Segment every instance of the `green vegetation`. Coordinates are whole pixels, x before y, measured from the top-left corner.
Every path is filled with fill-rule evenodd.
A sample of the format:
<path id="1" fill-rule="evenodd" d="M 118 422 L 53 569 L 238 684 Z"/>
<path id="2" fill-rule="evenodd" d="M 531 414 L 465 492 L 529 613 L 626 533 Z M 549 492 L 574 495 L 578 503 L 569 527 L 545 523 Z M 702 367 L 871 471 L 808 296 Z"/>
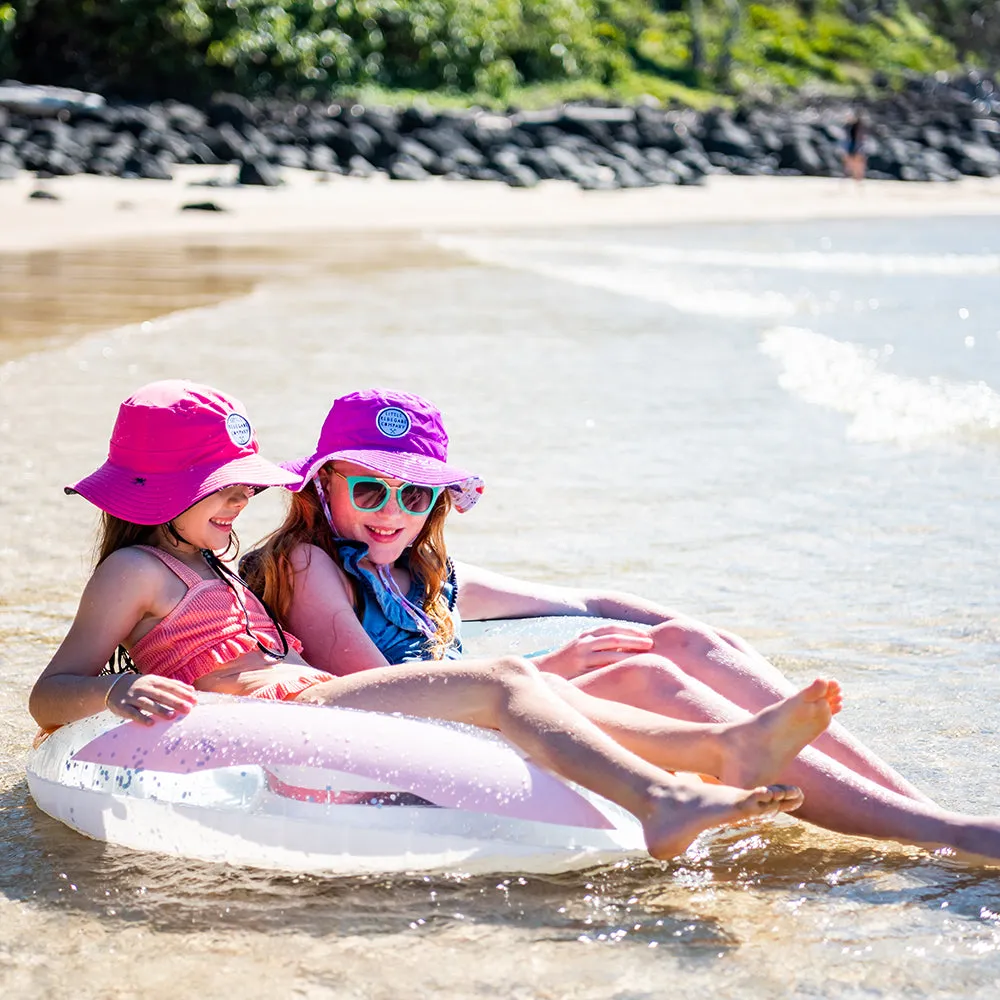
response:
<path id="1" fill-rule="evenodd" d="M 893 0 L 849 5 L 828 0 L 794 3 L 745 3 L 723 0 L 293 0 L 0 0 L 0 74 L 33 82 L 72 85 L 127 97 L 201 99 L 216 90 L 320 98 L 367 94 L 394 104 L 420 98 L 436 104 L 542 105 L 583 97 L 634 100 L 648 94 L 661 100 L 702 106 L 749 94 L 771 95 L 805 87 L 847 91 L 867 89 L 877 75 L 891 85 L 910 71 L 926 73 L 959 66 L 955 46 L 936 31 L 932 13 L 948 12 L 954 29 L 974 7 L 1000 22 L 1000 4 L 942 0 L 924 5 Z"/>

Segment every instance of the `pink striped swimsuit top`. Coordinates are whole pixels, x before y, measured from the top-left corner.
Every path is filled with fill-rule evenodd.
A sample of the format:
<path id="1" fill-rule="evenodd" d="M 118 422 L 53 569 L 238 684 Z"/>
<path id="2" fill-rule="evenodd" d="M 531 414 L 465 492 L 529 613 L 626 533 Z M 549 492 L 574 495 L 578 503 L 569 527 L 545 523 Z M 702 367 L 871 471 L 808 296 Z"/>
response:
<path id="1" fill-rule="evenodd" d="M 219 578 L 205 579 L 178 559 L 159 548 L 141 545 L 136 547 L 155 556 L 188 586 L 187 592 L 171 611 L 133 645 L 129 652 L 137 668 L 144 674 L 155 674 L 191 684 L 241 655 L 258 649 L 257 640 L 279 652 L 282 645 L 274 625 L 258 599 L 238 580 L 233 579 L 233 586 L 240 588 L 245 606 L 245 613 L 232 589 Z M 286 632 L 289 648 L 300 654 L 303 648 L 298 639 Z"/>

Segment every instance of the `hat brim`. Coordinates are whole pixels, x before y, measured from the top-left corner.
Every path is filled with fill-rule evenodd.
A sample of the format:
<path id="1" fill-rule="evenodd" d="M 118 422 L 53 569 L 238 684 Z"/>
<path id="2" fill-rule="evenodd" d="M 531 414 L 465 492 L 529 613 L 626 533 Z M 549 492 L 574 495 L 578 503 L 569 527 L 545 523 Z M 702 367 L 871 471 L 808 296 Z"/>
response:
<path id="1" fill-rule="evenodd" d="M 217 491 L 237 484 L 258 487 L 281 486 L 293 487 L 298 480 L 294 474 L 255 454 L 242 456 L 221 466 L 196 467 L 177 473 L 136 476 L 135 472 L 106 462 L 91 475 L 64 489 L 67 494 L 76 493 L 114 517 L 137 524 L 156 525 L 168 522 L 196 503 Z"/>
<path id="2" fill-rule="evenodd" d="M 420 485 L 449 488 L 458 510 L 463 513 L 474 506 L 483 490 L 482 480 L 469 471 L 429 456 L 380 450 L 360 450 L 349 449 L 328 453 L 317 453 L 298 460 L 280 463 L 282 467 L 298 477 L 298 483 L 288 487 L 295 492 L 301 492 L 325 463 L 337 460 L 352 462 L 388 477 Z"/>

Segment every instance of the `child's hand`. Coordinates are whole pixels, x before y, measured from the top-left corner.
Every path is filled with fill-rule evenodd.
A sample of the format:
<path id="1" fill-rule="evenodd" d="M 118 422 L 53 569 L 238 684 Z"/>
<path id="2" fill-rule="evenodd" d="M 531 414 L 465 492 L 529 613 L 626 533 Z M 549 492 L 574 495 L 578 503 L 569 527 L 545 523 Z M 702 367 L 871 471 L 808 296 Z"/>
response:
<path id="1" fill-rule="evenodd" d="M 555 673 L 567 679 L 616 663 L 640 653 L 649 652 L 654 645 L 648 627 L 625 622 L 621 622 L 588 629 L 559 649 L 536 658 L 534 662 L 541 670 Z"/>
<path id="2" fill-rule="evenodd" d="M 151 725 L 158 719 L 172 719 L 180 715 L 186 715 L 197 700 L 195 689 L 186 683 L 155 675 L 122 675 L 110 690 L 106 702 L 108 709 L 120 717 L 146 725 Z"/>

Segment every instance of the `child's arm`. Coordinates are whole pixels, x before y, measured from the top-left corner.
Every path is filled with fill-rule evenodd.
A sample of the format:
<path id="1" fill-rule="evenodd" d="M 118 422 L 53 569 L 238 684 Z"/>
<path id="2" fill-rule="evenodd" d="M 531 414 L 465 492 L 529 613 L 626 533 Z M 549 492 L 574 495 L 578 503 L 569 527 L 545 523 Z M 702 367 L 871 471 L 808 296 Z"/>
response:
<path id="1" fill-rule="evenodd" d="M 588 616 L 614 619 L 623 624 L 598 626 L 584 631 L 560 648 L 532 660 L 540 669 L 569 678 L 616 663 L 636 654 L 651 651 L 654 644 L 647 627 L 680 617 L 664 607 L 625 592 L 599 591 L 537 583 L 492 572 L 475 566 L 459 563 L 456 567 L 459 589 L 458 609 L 463 620 L 486 620 L 540 616 Z"/>
<path id="2" fill-rule="evenodd" d="M 289 630 L 303 642 L 305 661 L 317 668 L 340 676 L 389 664 L 366 633 L 359 620 L 352 603 L 352 594 L 341 570 L 326 552 L 312 545 L 299 545 L 291 555 L 294 578 L 293 598 L 287 614 Z"/>
<path id="3" fill-rule="evenodd" d="M 65 639 L 34 685 L 29 700 L 29 710 L 41 727 L 50 728 L 95 714 L 106 707 L 125 718 L 152 724 L 155 717 L 171 717 L 178 712 L 187 712 L 195 700 L 194 690 L 188 685 L 162 677 L 128 675 L 98 676 L 119 643 L 127 640 L 141 619 L 151 612 L 162 598 L 162 578 L 150 559 L 140 552 L 124 549 L 114 553 L 96 569 L 84 591 L 76 617 Z"/>
<path id="4" fill-rule="evenodd" d="M 661 605 L 629 593 L 617 591 L 603 591 L 538 583 L 504 575 L 465 563 L 455 563 L 459 589 L 458 609 L 463 620 L 485 620 L 553 615 L 574 615 L 600 617 L 649 625 L 655 625 L 684 616 Z"/>

